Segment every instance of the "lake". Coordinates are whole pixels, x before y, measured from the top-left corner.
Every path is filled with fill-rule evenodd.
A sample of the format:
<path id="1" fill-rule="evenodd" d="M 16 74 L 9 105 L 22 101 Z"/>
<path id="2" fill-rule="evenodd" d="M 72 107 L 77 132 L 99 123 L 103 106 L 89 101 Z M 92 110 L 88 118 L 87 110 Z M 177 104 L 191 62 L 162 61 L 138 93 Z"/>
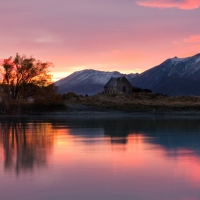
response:
<path id="1" fill-rule="evenodd" d="M 54 116 L 4 117 L 0 116 L 0 199 L 5 200 L 65 200 L 63 199 L 72 200 L 196 200 L 200 199 L 200 117 L 167 117 L 160 115 L 156 116 L 134 116 L 130 117 L 92 116 L 74 116 L 70 117 L 62 116 Z"/>

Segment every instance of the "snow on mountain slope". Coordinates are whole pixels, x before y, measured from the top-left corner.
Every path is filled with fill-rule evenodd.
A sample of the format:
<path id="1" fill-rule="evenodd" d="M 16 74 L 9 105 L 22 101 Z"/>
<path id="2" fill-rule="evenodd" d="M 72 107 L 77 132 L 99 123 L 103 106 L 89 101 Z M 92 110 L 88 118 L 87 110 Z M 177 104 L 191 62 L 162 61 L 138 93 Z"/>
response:
<path id="1" fill-rule="evenodd" d="M 110 72 L 98 71 L 90 69 L 75 72 L 67 77 L 60 80 L 55 83 L 60 93 L 66 93 L 70 91 L 76 92 L 78 94 L 87 94 L 89 95 L 96 94 L 103 91 L 103 87 L 108 81 L 111 77 L 126 76 L 127 78 L 132 84 L 134 86 L 142 88 L 147 88 L 151 89 L 154 93 L 162 93 L 170 95 L 200 95 L 200 54 L 198 54 L 193 56 L 185 58 L 178 58 L 176 57 L 168 59 L 159 65 L 146 71 L 141 74 L 122 74 L 116 71 L 114 72 Z"/>
<path id="2" fill-rule="evenodd" d="M 196 82 L 191 82 L 194 81 L 200 81 L 200 54 L 191 57 L 185 58 L 179 58 L 175 57 L 170 59 L 168 59 L 159 65 L 144 72 L 133 79 L 132 84 L 138 87 L 151 89 L 154 92 L 166 93 L 170 95 L 179 95 L 183 93 L 184 95 L 193 95 L 193 88 L 191 88 L 191 92 L 190 93 L 188 88 L 187 90 L 187 94 L 183 91 L 185 89 L 181 86 L 183 85 L 187 85 L 186 82 L 188 82 L 188 83 L 191 87 L 194 87 Z M 173 77 L 173 81 L 166 81 L 167 76 L 168 77 Z M 166 88 L 169 88 L 167 89 L 168 93 L 166 92 Z M 173 86 L 175 83 L 176 87 Z M 193 86 L 192 85 L 191 83 L 194 83 Z M 177 84 L 176 81 L 176 77 L 177 79 Z M 199 87 L 198 84 L 196 87 Z M 195 95 L 197 94 L 195 91 Z M 181 81 L 179 80 L 182 79 Z M 165 85 L 164 83 L 165 80 Z M 179 87 L 178 85 L 179 82 Z M 162 85 L 163 87 L 160 86 Z"/>
<path id="3" fill-rule="evenodd" d="M 112 72 L 97 71 L 97 70 L 88 69 L 86 70 L 78 71 L 56 82 L 55 84 L 58 88 L 58 92 L 62 93 L 66 93 L 72 91 L 77 93 L 78 94 L 90 94 L 88 95 L 96 94 L 103 91 L 104 87 L 103 89 L 104 86 L 112 76 L 115 77 L 125 76 L 130 80 L 132 80 L 136 75 L 137 74 L 133 74 L 125 75 L 127 74 L 122 74 L 116 71 Z"/>

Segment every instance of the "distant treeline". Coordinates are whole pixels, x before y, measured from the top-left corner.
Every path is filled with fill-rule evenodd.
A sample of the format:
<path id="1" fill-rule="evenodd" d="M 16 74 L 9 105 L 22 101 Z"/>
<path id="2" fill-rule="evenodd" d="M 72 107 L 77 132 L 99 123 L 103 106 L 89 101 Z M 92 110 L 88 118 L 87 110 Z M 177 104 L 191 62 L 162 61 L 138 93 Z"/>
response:
<path id="1" fill-rule="evenodd" d="M 151 93 L 153 92 L 149 89 L 144 89 L 136 87 L 133 87 L 132 91 L 133 93 L 142 92 Z"/>

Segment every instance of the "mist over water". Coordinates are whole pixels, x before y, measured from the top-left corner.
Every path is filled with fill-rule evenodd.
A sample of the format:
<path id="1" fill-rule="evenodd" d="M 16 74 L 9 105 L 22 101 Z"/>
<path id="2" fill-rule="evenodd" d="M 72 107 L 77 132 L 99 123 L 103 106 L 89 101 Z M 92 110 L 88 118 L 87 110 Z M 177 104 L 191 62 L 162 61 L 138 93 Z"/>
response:
<path id="1" fill-rule="evenodd" d="M 127 117 L 105 117 L 91 116 L 75 117 L 57 116 L 53 117 L 49 116 L 33 116 L 31 117 L 0 117 L 0 190 L 1 198 L 6 200 L 17 199 L 55 199 L 59 200 L 64 199 L 74 200 L 91 199 L 100 200 L 104 199 L 149 200 L 192 200 L 199 199 L 200 195 L 200 117 L 165 117 L 161 116 Z"/>

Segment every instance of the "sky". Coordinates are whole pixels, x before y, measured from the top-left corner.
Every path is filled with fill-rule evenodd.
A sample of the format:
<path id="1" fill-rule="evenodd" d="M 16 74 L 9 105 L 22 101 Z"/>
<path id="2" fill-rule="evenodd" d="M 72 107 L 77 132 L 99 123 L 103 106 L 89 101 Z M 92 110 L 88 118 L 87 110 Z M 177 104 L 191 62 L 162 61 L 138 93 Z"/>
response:
<path id="1" fill-rule="evenodd" d="M 65 77 L 75 71 L 86 69 L 93 69 L 103 71 L 118 71 L 124 73 L 140 73 L 161 63 L 165 60 L 176 56 L 181 58 L 191 56 L 200 53 L 200 0 L 39 0 L 0 0 L 0 60 L 13 56 L 18 52 L 20 55 L 32 56 L 44 62 L 51 62 L 55 65 L 50 70 L 55 80 Z"/>

